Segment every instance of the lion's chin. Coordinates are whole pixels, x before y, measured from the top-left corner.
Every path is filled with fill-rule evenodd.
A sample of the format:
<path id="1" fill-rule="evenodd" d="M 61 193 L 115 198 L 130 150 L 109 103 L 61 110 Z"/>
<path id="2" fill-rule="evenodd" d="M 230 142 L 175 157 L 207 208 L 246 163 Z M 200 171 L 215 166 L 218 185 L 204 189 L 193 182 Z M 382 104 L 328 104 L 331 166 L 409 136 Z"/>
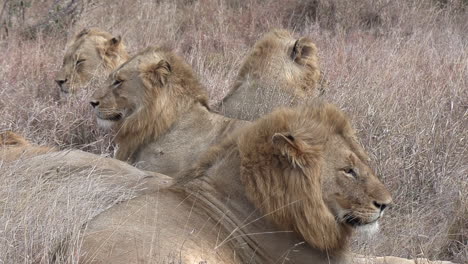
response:
<path id="1" fill-rule="evenodd" d="M 116 121 L 108 120 L 97 117 L 97 122 L 98 126 L 104 129 L 109 130 L 113 128 L 116 123 Z"/>
<path id="2" fill-rule="evenodd" d="M 367 236 L 371 236 L 377 233 L 379 229 L 379 225 L 378 221 L 374 221 L 374 222 L 368 224 L 360 225 L 355 227 L 355 230 L 360 233 Z"/>

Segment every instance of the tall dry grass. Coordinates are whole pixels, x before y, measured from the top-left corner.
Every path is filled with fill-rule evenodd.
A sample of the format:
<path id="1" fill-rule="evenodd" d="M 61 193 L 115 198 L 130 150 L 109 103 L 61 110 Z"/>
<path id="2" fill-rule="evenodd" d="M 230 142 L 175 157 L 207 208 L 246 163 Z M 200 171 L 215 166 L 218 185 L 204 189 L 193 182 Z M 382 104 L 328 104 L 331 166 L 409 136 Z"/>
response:
<path id="1" fill-rule="evenodd" d="M 273 27 L 282 27 L 312 38 L 317 44 L 322 67 L 330 83 L 326 98 L 343 108 L 351 117 L 366 148 L 372 156 L 376 170 L 392 191 L 395 202 L 384 218 L 381 233 L 371 238 L 358 238 L 353 245 L 356 251 L 369 254 L 450 259 L 462 264 L 468 262 L 468 202 L 468 144 L 468 5 L 464 0 L 372 1 L 319 0 L 251 1 L 194 0 L 160 1 L 89 1 L 84 11 L 74 25 L 63 24 L 35 34 L 33 38 L 24 34 L 29 25 L 42 21 L 52 0 L 34 1 L 26 11 L 26 22 L 13 24 L 0 43 L 0 130 L 13 130 L 22 133 L 34 142 L 66 148 L 75 148 L 108 155 L 112 151 L 111 137 L 96 128 L 87 102 L 89 94 L 84 93 L 70 100 L 60 100 L 53 76 L 60 65 L 67 39 L 83 27 L 96 26 L 121 35 L 132 53 L 149 45 L 170 45 L 192 65 L 209 91 L 213 103 L 217 102 L 226 94 L 244 56 L 258 37 Z M 13 238 L 17 244 L 33 244 L 37 238 L 19 235 L 21 228 L 37 228 L 36 216 L 28 211 L 18 215 L 7 214 L 1 206 L 0 241 Z M 2 164 L 0 187 L 13 198 L 17 184 L 8 183 L 15 174 Z M 32 263 L 38 253 L 25 246 L 21 263 Z M 45 227 L 38 233 L 46 241 L 49 234 L 54 232 Z M 6 259 L 5 251 L 0 249 L 0 263 Z M 62 219 L 52 217 L 49 226 Z M 97 190 L 88 189 L 90 196 Z"/>

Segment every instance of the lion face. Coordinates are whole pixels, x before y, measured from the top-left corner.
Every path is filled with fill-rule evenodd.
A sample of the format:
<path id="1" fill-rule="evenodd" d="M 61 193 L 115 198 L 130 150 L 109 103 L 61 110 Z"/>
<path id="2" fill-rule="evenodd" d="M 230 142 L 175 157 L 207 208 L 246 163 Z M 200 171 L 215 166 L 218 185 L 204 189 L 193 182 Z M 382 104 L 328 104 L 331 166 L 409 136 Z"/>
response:
<path id="1" fill-rule="evenodd" d="M 120 37 L 112 37 L 109 33 L 101 31 L 97 29 L 85 29 L 76 36 L 73 43 L 67 49 L 63 61 L 62 67 L 56 75 L 55 80 L 59 87 L 62 94 L 66 94 L 73 93 L 87 86 L 93 80 L 100 79 L 101 76 L 106 75 L 112 70 L 125 61 L 129 57 L 122 42 Z"/>
<path id="2" fill-rule="evenodd" d="M 94 109 L 98 124 L 99 125 L 104 128 L 110 128 L 123 123 L 133 117 L 145 107 L 144 102 L 148 100 L 145 97 L 147 93 L 151 91 L 151 87 L 144 86 L 147 84 L 140 74 L 138 62 L 137 60 L 131 60 L 118 69 L 110 75 L 102 86 L 95 91 L 90 102 L 91 105 Z"/>
<path id="3" fill-rule="evenodd" d="M 322 186 L 323 198 L 328 208 L 339 222 L 362 231 L 368 231 L 373 232 L 378 229 L 378 220 L 383 216 L 383 212 L 392 201 L 391 195 L 372 170 L 367 164 L 367 157 L 356 142 L 351 141 L 351 146 L 341 137 L 332 137 L 326 145 L 324 152 L 324 165 L 322 168 L 322 174 L 327 176 L 323 178 Z"/>
<path id="4" fill-rule="evenodd" d="M 345 115 L 333 105 L 325 104 L 319 104 L 312 106 L 303 106 L 296 109 L 280 109 L 256 122 L 239 140 L 239 150 L 241 154 L 241 179 L 246 187 L 246 191 L 250 200 L 277 224 L 284 228 L 293 229 L 312 245 L 323 250 L 343 248 L 352 230 L 375 230 L 384 210 L 392 200 L 390 194 L 368 165 L 367 155 L 355 138 L 354 131 Z"/>

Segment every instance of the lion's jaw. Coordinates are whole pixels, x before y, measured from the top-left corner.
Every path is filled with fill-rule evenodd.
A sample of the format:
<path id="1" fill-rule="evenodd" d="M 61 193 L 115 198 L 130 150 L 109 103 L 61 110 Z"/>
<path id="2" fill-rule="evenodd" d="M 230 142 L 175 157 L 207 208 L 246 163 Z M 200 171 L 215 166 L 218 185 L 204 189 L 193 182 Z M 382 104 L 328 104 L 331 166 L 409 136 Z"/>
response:
<path id="1" fill-rule="evenodd" d="M 98 117 L 96 118 L 98 126 L 106 130 L 110 130 L 114 128 L 115 127 L 117 122 L 115 121 L 104 119 L 102 119 Z"/>

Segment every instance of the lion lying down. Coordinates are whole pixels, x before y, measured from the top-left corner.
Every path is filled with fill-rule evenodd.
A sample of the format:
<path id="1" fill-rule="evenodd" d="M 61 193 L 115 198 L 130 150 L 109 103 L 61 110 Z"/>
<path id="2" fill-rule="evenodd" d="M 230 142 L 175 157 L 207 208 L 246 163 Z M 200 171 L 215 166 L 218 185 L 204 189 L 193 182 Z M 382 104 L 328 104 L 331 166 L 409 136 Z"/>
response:
<path id="1" fill-rule="evenodd" d="M 41 232 L 42 228 L 27 228 L 33 231 L 37 229 L 39 238 L 33 243 L 55 242 L 55 246 L 38 244 L 31 247 L 38 250 L 30 257 L 44 263 L 74 258 L 81 252 L 83 263 L 131 263 L 176 260 L 205 260 L 209 263 L 271 263 L 272 259 L 287 263 L 415 263 L 414 261 L 395 257 L 365 257 L 346 254 L 346 240 L 356 230 L 375 230 L 382 211 L 391 200 L 390 195 L 366 164 L 367 156 L 357 142 L 349 123 L 342 113 L 331 105 L 305 106 L 295 110 L 283 109 L 241 130 L 207 152 L 194 168 L 183 173 L 177 183 L 168 188 L 172 180 L 164 175 L 140 170 L 120 161 L 80 151 L 59 151 L 22 159 L 12 172 L 25 184 L 27 178 L 31 183 L 31 189 L 24 196 L 20 193 L 11 205 L 20 224 L 24 212 L 33 214 L 35 226 L 50 226 L 50 221 L 59 232 Z M 109 210 L 92 220 L 87 229 L 83 246 L 77 228 L 110 206 Z M 16 134 L 10 133 L 2 142 L 22 142 L 26 149 L 36 147 Z M 83 218 L 64 220 L 63 214 L 72 211 L 87 212 Z M 16 242 L 25 235 L 15 233 L 27 229 L 14 227 L 11 237 L 17 245 L 28 245 Z M 33 210 L 48 201 L 54 204 L 53 211 L 40 209 L 38 214 Z M 31 209 L 15 206 L 32 200 L 36 201 Z M 0 204 L 5 209 L 9 208 L 9 197 Z M 52 257 L 42 248 L 53 248 Z M 420 259 L 417 263 L 441 263 Z M 10 227 L 15 219 L 7 218 Z M 21 254 L 28 251 L 18 248 Z M 121 204 L 115 204 L 136 197 Z"/>
<path id="2" fill-rule="evenodd" d="M 218 106 L 219 111 L 228 117 L 246 120 L 253 120 L 267 113 L 280 106 L 292 106 L 323 94 L 325 85 L 319 66 L 316 46 L 308 37 L 302 37 L 297 39 L 289 32 L 285 30 L 272 30 L 257 41 L 243 62 L 236 79 L 231 89 Z"/>
<path id="3" fill-rule="evenodd" d="M 354 258 L 346 251 L 348 239 L 356 230 L 376 231 L 383 212 L 392 199 L 389 192 L 368 166 L 368 156 L 358 142 L 348 120 L 340 110 L 330 104 L 320 104 L 313 106 L 304 106 L 294 109 L 281 109 L 241 129 L 204 154 L 194 167 L 182 173 L 173 186 L 153 192 L 149 191 L 127 202 L 114 206 L 88 223 L 81 250 L 81 263 L 389 263 L 415 263 L 414 261 L 393 257 Z"/>
<path id="4" fill-rule="evenodd" d="M 53 263 L 54 258 L 57 263 L 76 263 L 70 260 L 74 257 L 70 252 L 81 245 L 80 231 L 85 223 L 97 215 L 115 204 L 132 198 L 144 193 L 149 188 L 153 191 L 170 184 L 173 179 L 157 173 L 140 170 L 124 162 L 76 150 L 53 151 L 49 148 L 44 152 L 39 152 L 34 144 L 24 141 L 23 150 L 28 155 L 7 155 L 0 158 L 7 157 L 9 162 L 0 161 L 0 227 L 0 243 L 2 262 L 7 263 Z M 0 153 L 6 154 L 11 150 L 9 146 L 0 145 Z M 67 248 L 62 248 L 63 242 L 67 240 Z M 19 158 L 13 162 L 14 157 Z M 15 134 L 15 139 L 20 137 Z M 26 261 L 24 256 L 29 256 Z"/>
<path id="5" fill-rule="evenodd" d="M 94 108 L 99 126 L 106 128 L 113 128 L 116 132 L 115 141 L 118 146 L 115 158 L 135 164 L 139 168 L 159 172 L 174 177 L 181 171 L 191 167 L 198 158 L 200 154 L 205 152 L 208 148 L 230 133 L 235 128 L 241 126 L 246 122 L 227 118 L 209 111 L 208 105 L 208 96 L 206 91 L 199 82 L 190 66 L 181 58 L 169 50 L 158 47 L 151 47 L 136 55 L 112 72 L 104 85 L 96 90 L 90 103 Z"/>

